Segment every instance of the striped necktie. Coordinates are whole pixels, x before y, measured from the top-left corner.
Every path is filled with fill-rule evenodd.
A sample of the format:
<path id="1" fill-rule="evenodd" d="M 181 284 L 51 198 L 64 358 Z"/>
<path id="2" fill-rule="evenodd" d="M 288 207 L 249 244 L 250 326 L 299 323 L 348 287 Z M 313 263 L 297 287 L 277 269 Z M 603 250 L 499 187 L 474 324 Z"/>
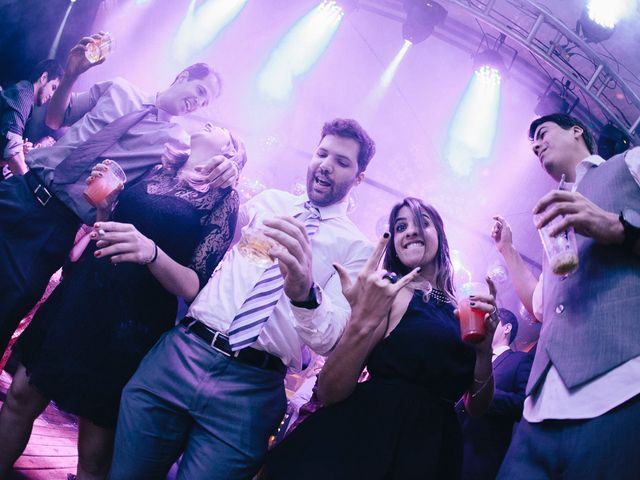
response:
<path id="1" fill-rule="evenodd" d="M 284 281 L 277 262 L 267 268 L 262 274 L 231 323 L 228 334 L 230 346 L 233 351 L 237 351 L 254 343 L 258 338 L 262 329 L 282 295 Z M 321 220 L 319 210 L 306 201 L 305 208 L 308 212 L 304 223 L 308 236 L 312 237 L 317 231 Z"/>
<path id="2" fill-rule="evenodd" d="M 128 113 L 114 120 L 76 147 L 74 151 L 61 162 L 57 166 L 54 171 L 54 179 L 57 184 L 70 184 L 74 183 L 84 174 L 88 175 L 91 169 L 98 161 L 99 157 L 135 125 L 141 121 L 144 117 L 150 113 L 157 112 L 157 108 L 151 105 Z"/>

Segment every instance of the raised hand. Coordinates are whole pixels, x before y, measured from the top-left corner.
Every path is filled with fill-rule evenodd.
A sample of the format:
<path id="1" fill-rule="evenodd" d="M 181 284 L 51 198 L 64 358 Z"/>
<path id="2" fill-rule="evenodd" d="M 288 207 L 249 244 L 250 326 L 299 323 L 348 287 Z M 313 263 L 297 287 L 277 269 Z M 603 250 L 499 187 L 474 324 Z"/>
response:
<path id="1" fill-rule="evenodd" d="M 98 62 L 92 63 L 87 59 L 85 53 L 87 45 L 97 40 L 99 40 L 105 36 L 105 32 L 100 32 L 100 33 L 91 35 L 91 36 L 82 38 L 77 45 L 72 48 L 68 56 L 65 68 L 65 76 L 75 79 L 76 78 L 89 69 L 97 65 L 104 63 L 105 58 L 100 59 Z"/>
<path id="2" fill-rule="evenodd" d="M 513 245 L 512 231 L 510 226 L 507 222 L 502 216 L 497 215 L 493 217 L 495 221 L 491 231 L 491 237 L 495 244 L 498 251 L 502 253 L 505 249 Z"/>
<path id="3" fill-rule="evenodd" d="M 334 264 L 334 267 L 338 273 L 342 286 L 342 290 L 352 309 L 352 318 L 371 328 L 376 328 L 382 318 L 386 317 L 398 292 L 418 275 L 420 268 L 416 268 L 394 283 L 388 278 L 389 272 L 378 267 L 389 240 L 389 235 L 385 234 L 378 242 L 372 254 L 359 274 L 355 282 L 352 282 L 347 271 L 342 265 Z"/>
<path id="4" fill-rule="evenodd" d="M 498 321 L 496 300 L 497 290 L 495 285 L 489 276 L 485 280 L 489 288 L 489 294 L 478 294 L 470 296 L 471 302 L 471 306 L 475 309 L 485 311 L 485 316 L 486 336 L 484 340 L 478 343 L 474 344 L 477 352 L 480 352 L 491 355 L 492 351 L 492 342 L 494 334 Z M 454 314 L 459 320 L 459 312 L 455 309 Z"/>

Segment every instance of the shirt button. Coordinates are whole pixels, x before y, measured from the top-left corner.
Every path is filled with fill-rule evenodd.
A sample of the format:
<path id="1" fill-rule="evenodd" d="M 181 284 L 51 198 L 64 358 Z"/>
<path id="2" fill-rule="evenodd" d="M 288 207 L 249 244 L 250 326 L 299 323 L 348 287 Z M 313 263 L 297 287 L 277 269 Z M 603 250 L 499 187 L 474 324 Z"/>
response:
<path id="1" fill-rule="evenodd" d="M 559 304 L 558 306 L 557 304 L 555 311 L 557 314 L 561 314 L 564 310 L 564 306 L 563 304 Z"/>

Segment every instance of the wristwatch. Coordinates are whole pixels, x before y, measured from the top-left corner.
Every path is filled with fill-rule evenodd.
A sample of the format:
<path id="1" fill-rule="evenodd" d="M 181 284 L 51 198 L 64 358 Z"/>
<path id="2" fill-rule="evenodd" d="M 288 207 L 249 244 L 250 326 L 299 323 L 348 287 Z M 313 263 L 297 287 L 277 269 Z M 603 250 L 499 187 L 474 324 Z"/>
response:
<path id="1" fill-rule="evenodd" d="M 320 288 L 313 282 L 309 294 L 306 300 L 302 301 L 298 301 L 290 300 L 291 304 L 299 308 L 312 309 L 319 307 L 322 302 L 322 292 Z"/>
<path id="2" fill-rule="evenodd" d="M 619 221 L 623 224 L 624 234 L 623 246 L 628 250 L 633 250 L 637 244 L 637 243 L 640 238 L 640 213 L 630 208 L 626 208 L 619 214 Z"/>

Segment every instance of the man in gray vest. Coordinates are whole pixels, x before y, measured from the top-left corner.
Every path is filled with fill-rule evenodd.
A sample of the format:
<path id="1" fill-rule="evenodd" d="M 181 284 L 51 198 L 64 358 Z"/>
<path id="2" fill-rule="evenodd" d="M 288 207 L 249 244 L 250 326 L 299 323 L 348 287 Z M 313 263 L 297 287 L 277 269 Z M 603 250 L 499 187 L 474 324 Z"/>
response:
<path id="1" fill-rule="evenodd" d="M 634 439 L 640 417 L 640 331 L 638 321 L 640 303 L 640 148 L 635 148 L 606 161 L 594 153 L 593 138 L 581 122 L 565 114 L 553 114 L 535 120 L 530 127 L 533 150 L 546 172 L 558 182 L 565 175 L 568 191 L 555 190 L 544 196 L 534 207 L 534 213 L 542 213 L 537 225 L 538 229 L 560 215 L 560 220 L 551 233 L 556 235 L 568 227 L 575 228 L 580 265 L 575 272 L 565 277 L 554 275 L 546 262 L 539 286 L 511 244 L 509 227 L 498 217 L 492 235 L 510 270 L 517 292 L 532 311 L 541 311 L 543 324 L 536 354 L 528 384 L 522 423 L 517 431 L 499 474 L 498 479 L 597 478 L 636 479 L 640 470 L 640 456 Z M 537 309 L 534 290 L 542 286 L 542 309 Z"/>

